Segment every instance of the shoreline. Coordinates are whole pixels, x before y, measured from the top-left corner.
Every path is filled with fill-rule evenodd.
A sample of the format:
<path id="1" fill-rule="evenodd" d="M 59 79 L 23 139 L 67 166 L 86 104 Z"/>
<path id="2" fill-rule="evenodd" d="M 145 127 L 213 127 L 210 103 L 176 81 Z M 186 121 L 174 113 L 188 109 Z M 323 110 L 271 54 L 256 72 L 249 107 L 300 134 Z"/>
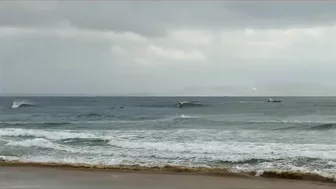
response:
<path id="1" fill-rule="evenodd" d="M 182 172 L 178 173 L 166 172 L 141 172 L 121 171 L 111 170 L 107 171 L 103 169 L 85 169 L 58 167 L 35 167 L 31 165 L 21 166 L 10 166 L 0 165 L 0 188 L 9 189 L 29 188 L 34 189 L 90 189 L 94 188 L 99 189 L 108 189 L 113 188 L 132 189 L 136 188 L 145 189 L 168 189 L 172 188 L 179 189 L 202 189 L 206 188 L 211 189 L 241 189 L 264 188 L 281 189 L 285 188 L 308 189 L 328 189 L 335 188 L 335 184 L 310 181 L 287 180 L 281 179 L 274 179 L 248 176 L 244 177 L 214 176 L 197 174 Z"/>
<path id="2" fill-rule="evenodd" d="M 249 172 L 233 172 L 228 169 L 222 168 L 197 167 L 177 166 L 172 166 L 168 165 L 162 166 L 156 166 L 148 167 L 137 165 L 120 165 L 108 166 L 104 165 L 76 164 L 61 163 L 47 162 L 45 163 L 37 162 L 5 161 L 3 159 L 0 163 L 0 169 L 4 167 L 21 168 L 48 168 L 62 170 L 84 171 L 95 172 L 104 172 L 127 173 L 136 173 L 140 174 L 144 173 L 157 174 L 185 175 L 213 176 L 223 177 L 246 178 L 254 179 L 257 178 L 261 178 L 281 180 L 311 181 L 315 182 L 324 183 L 331 183 L 336 184 L 336 178 L 326 177 L 313 173 L 292 172 L 284 171 L 269 171 L 255 172 L 257 171 Z"/>

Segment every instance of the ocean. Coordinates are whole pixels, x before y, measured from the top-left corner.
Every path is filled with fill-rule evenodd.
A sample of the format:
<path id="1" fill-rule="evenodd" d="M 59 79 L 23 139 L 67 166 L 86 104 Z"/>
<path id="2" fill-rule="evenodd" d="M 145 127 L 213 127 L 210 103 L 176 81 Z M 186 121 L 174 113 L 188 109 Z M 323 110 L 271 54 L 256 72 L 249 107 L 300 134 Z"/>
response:
<path id="1" fill-rule="evenodd" d="M 2 161 L 32 162 L 37 163 L 82 164 L 105 166 L 134 165 L 147 167 L 168 166 L 204 167 L 229 170 L 233 172 L 255 172 L 261 174 L 265 171 L 285 171 L 317 174 L 327 177 L 333 177 L 336 169 L 336 97 L 281 97 L 282 103 L 267 103 L 268 97 L 0 97 L 0 157 Z M 182 101 L 183 107 L 176 107 Z"/>

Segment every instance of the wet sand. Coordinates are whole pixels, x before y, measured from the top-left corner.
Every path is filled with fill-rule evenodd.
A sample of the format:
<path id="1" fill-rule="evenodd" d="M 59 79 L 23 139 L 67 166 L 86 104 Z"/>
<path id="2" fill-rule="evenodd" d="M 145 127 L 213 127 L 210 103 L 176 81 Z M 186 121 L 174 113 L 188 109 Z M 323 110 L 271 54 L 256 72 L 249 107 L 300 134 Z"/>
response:
<path id="1" fill-rule="evenodd" d="M 113 188 L 120 189 L 253 189 L 257 188 L 270 189 L 296 188 L 301 189 L 322 189 L 335 188 L 336 184 L 330 183 L 276 179 L 270 179 L 257 177 L 211 176 L 205 175 L 174 173 L 175 174 L 167 173 L 130 172 L 96 170 L 92 171 L 88 170 L 81 170 L 57 168 L 29 167 L 22 167 L 0 166 L 0 188 L 3 189 L 87 189 L 109 189 Z"/>

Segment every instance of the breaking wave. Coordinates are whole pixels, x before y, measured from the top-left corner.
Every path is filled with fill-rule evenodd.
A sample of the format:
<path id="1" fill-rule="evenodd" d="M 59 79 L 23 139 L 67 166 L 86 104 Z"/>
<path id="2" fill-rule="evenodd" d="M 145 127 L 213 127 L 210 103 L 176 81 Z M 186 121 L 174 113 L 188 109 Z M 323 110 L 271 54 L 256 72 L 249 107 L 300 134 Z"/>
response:
<path id="1" fill-rule="evenodd" d="M 25 137 L 42 138 L 54 140 L 70 139 L 77 138 L 89 138 L 94 139 L 98 138 L 99 140 L 100 136 L 97 134 L 93 133 L 89 131 L 84 131 L 78 132 L 70 130 L 61 130 L 63 131 L 56 130 L 52 130 L 32 129 L 22 129 L 16 128 L 18 129 L 11 128 L 7 128 L 9 129 L 1 129 L 0 132 L 0 136 L 5 137 Z"/>
<path id="2" fill-rule="evenodd" d="M 178 118 L 185 119 L 194 119 L 199 117 L 194 116 L 182 115 Z"/>
<path id="3" fill-rule="evenodd" d="M 33 138 L 35 139 L 30 139 L 19 141 L 11 141 L 6 144 L 6 145 L 11 146 L 31 147 L 38 147 L 50 149 L 54 149 L 59 150 L 63 149 L 62 147 L 57 144 L 54 143 L 46 139 L 42 138 Z"/>
<path id="4" fill-rule="evenodd" d="M 204 107 L 205 105 L 201 103 L 192 101 L 182 101 L 180 102 L 179 102 L 176 106 L 180 108 L 195 107 Z"/>
<path id="5" fill-rule="evenodd" d="M 36 105 L 32 102 L 24 100 L 16 100 L 18 101 L 14 101 L 12 104 L 11 108 L 16 109 L 16 108 L 31 107 L 37 107 L 37 105 Z"/>

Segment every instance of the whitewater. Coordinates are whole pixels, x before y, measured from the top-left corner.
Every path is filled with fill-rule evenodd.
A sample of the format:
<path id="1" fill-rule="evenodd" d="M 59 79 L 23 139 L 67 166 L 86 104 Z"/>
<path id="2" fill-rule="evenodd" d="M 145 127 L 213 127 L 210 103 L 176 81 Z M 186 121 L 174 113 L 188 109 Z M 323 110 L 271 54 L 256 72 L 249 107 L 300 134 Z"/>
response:
<path id="1" fill-rule="evenodd" d="M 317 174 L 326 177 L 334 178 L 336 170 L 336 98 L 324 98 L 318 97 L 304 98 L 284 97 L 283 103 L 267 103 L 267 98 L 257 97 L 224 97 L 220 98 L 210 97 L 35 97 L 26 98 L 0 97 L 0 157 L 2 161 L 30 162 L 39 163 L 56 163 L 73 165 L 80 164 L 108 166 L 119 166 L 123 165 L 151 167 L 170 166 L 203 167 L 217 169 L 225 169 L 235 172 L 255 172 L 259 174 L 265 171 L 284 171 Z"/>

